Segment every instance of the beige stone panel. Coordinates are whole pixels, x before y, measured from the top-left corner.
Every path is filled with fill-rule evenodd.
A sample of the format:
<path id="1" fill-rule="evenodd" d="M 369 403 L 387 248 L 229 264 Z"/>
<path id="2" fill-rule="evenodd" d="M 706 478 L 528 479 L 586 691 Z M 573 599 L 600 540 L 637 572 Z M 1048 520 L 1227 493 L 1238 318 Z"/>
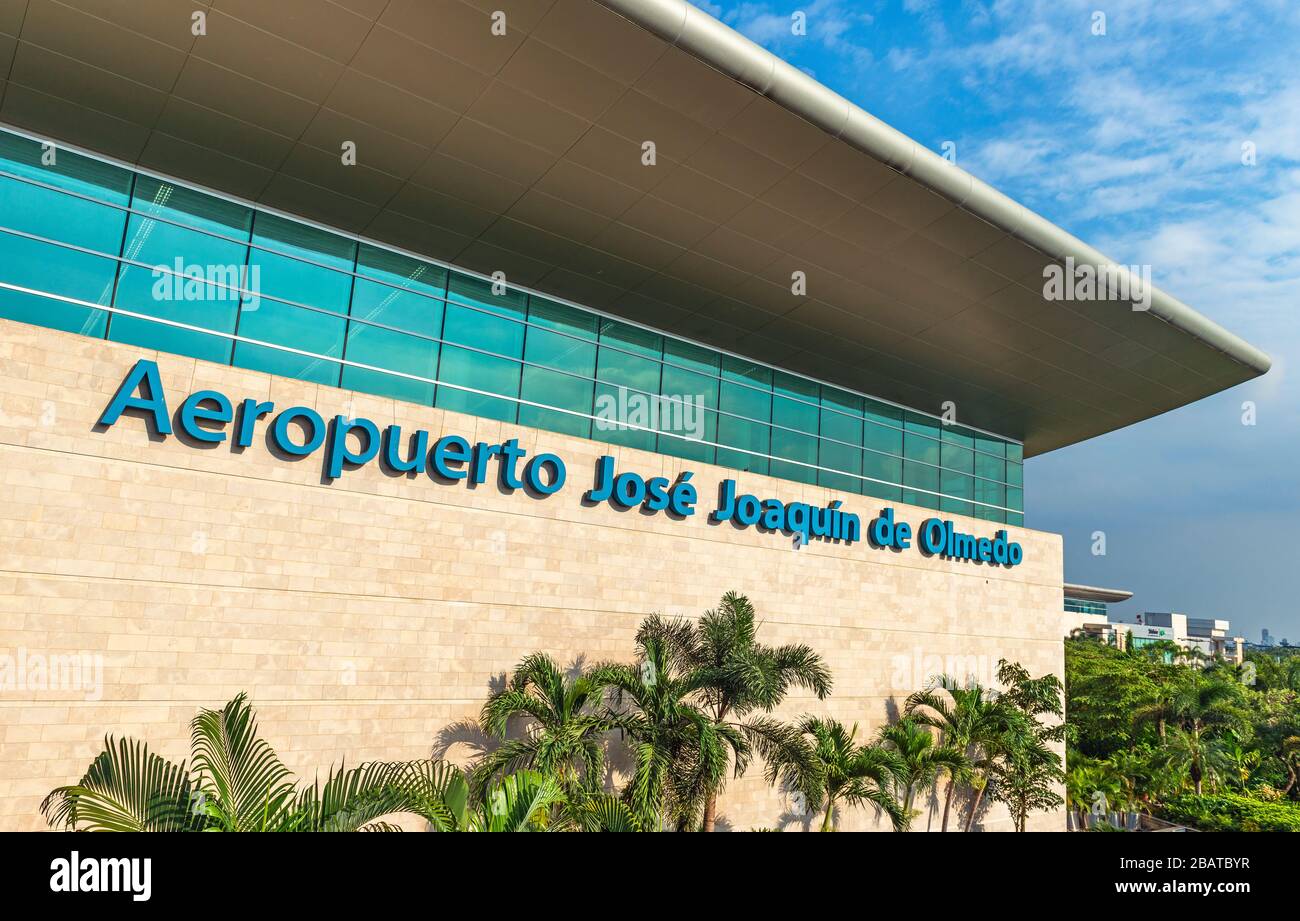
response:
<path id="1" fill-rule="evenodd" d="M 940 670 L 989 681 L 1000 657 L 1021 661 L 1034 673 L 1060 672 L 1061 545 L 1059 536 L 1008 527 L 1025 549 L 1025 564 L 1010 570 L 874 549 L 867 543 L 814 543 L 796 552 L 785 537 L 707 521 L 721 479 L 735 476 L 741 491 L 821 506 L 837 498 L 867 526 L 881 503 L 828 490 L 346 391 L 0 321 L 0 653 L 101 657 L 101 688 L 11 689 L 0 692 L 0 828 L 40 828 L 37 804 L 50 787 L 77 779 L 108 733 L 141 737 L 169 758 L 186 756 L 188 719 L 246 689 L 258 707 L 264 733 L 293 769 L 308 779 L 337 762 L 444 755 L 464 762 L 474 751 L 448 728 L 475 716 L 492 685 L 529 651 L 546 650 L 562 662 L 629 659 L 637 623 L 651 611 L 695 617 L 731 588 L 747 592 L 760 611 L 767 643 L 807 642 L 824 655 L 835 675 L 835 694 L 825 702 L 792 693 L 781 714 L 824 713 L 859 726 L 860 738 L 871 736 L 915 689 Z M 551 451 L 566 460 L 568 483 L 545 499 L 382 470 L 376 461 L 327 483 L 321 453 L 296 461 L 274 456 L 264 437 L 272 417 L 261 420 L 251 447 L 197 446 L 175 435 L 153 440 L 137 415 L 100 430 L 95 422 L 130 367 L 141 357 L 157 360 L 172 411 L 193 389 L 218 389 L 237 403 L 246 397 L 389 424 L 491 443 L 516 436 L 529 455 Z M 618 469 L 672 478 L 689 469 L 700 496 L 696 515 L 684 521 L 582 503 L 599 456 L 615 455 Z M 755 769 L 728 785 L 720 811 L 729 828 L 777 824 L 790 804 Z M 973 534 L 992 536 L 991 524 L 945 515 Z M 917 524 L 932 512 L 896 504 L 898 518 Z M 871 814 L 850 812 L 844 828 L 873 827 Z M 1034 819 L 1038 827 L 1061 827 L 1057 814 Z M 1009 825 L 995 810 L 986 825 Z"/>

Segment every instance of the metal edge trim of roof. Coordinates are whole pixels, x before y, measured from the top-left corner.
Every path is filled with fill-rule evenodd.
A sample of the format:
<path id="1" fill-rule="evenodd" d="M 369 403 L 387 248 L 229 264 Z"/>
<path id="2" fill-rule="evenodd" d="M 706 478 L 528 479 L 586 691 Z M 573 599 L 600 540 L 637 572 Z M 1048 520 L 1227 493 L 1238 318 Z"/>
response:
<path id="1" fill-rule="evenodd" d="M 917 181 L 975 215 L 1058 261 L 1071 256 L 1076 264 L 1114 267 L 1123 274 L 1128 271 L 1079 239 L 896 130 L 686 0 L 597 0 L 600 4 L 689 53 L 707 65 L 770 98 L 804 120 Z M 1150 313 L 1261 375 L 1272 366 L 1267 354 L 1153 285 Z"/>
<path id="2" fill-rule="evenodd" d="M 1083 600 L 1089 600 L 1118 603 L 1133 598 L 1133 591 L 1098 587 L 1079 584 L 1065 583 L 1063 587 L 1065 597 Z"/>

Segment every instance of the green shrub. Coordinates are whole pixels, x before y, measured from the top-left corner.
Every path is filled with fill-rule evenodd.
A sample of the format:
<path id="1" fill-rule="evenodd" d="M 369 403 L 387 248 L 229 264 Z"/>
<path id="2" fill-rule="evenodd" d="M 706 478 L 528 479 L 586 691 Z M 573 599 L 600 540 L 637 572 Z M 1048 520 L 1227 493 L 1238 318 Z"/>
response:
<path id="1" fill-rule="evenodd" d="M 1207 831 L 1245 831 L 1300 832 L 1300 805 L 1283 802 L 1265 802 L 1255 798 L 1236 794 L 1201 795 L 1184 795 L 1168 799 L 1157 808 L 1156 813 L 1161 818 Z"/>

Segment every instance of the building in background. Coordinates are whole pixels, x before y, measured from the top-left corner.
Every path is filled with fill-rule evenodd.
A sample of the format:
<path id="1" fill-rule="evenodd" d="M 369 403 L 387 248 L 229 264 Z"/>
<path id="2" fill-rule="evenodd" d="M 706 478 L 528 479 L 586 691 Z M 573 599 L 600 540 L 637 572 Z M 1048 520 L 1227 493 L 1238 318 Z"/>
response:
<path id="1" fill-rule="evenodd" d="M 1266 355 L 1159 289 L 1062 299 L 1043 280 L 1080 265 L 1131 283 L 1134 274 L 681 0 L 609 0 L 186 4 L 165 0 L 0 0 L 0 292 L 0 647 L 24 658 L 82 656 L 103 666 L 101 682 L 10 691 L 0 710 L 0 828 L 40 828 L 39 801 L 54 786 L 76 781 L 109 733 L 146 738 L 152 750 L 179 761 L 193 712 L 247 690 L 285 763 L 305 777 L 341 761 L 470 755 L 454 733 L 521 657 L 542 650 L 564 664 L 632 657 L 638 623 L 651 612 L 696 617 L 732 588 L 752 598 L 768 643 L 806 643 L 824 656 L 837 682 L 826 702 L 793 693 L 781 717 L 816 711 L 872 732 L 932 676 L 922 662 L 1018 660 L 1033 674 L 1063 673 L 1061 537 L 1025 528 L 1024 459 L 1137 423 L 1257 377 L 1270 367 Z M 790 798 L 753 771 L 728 785 L 719 812 L 734 827 L 771 826 L 790 814 Z M 657 507 L 645 481 L 694 501 Z M 888 546 L 875 546 L 872 521 L 889 519 Z M 978 826 L 1008 828 L 1008 816 L 992 808 Z M 1063 828 L 1059 814 L 1034 816 L 1037 828 Z M 872 813 L 859 809 L 846 826 L 873 827 Z M 781 516 L 753 519 L 760 498 Z M 618 492 L 601 492 L 612 463 Z"/>
<path id="2" fill-rule="evenodd" d="M 1174 643 L 1209 659 L 1220 658 L 1241 665 L 1247 645 L 1243 637 L 1231 637 L 1229 620 L 1191 617 L 1185 614 L 1169 612 L 1145 612 L 1132 615 L 1115 615 L 1109 606 L 1129 600 L 1133 592 L 1066 583 L 1064 587 L 1064 635 L 1090 637 L 1120 649 L 1137 649 L 1164 641 Z"/>

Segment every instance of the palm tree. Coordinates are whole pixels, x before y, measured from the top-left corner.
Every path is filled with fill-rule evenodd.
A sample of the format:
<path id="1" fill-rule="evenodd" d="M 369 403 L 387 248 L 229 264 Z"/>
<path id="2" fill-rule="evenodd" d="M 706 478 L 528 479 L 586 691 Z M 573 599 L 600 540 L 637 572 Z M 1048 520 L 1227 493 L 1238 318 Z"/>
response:
<path id="1" fill-rule="evenodd" d="M 352 769 L 332 768 L 324 784 L 316 782 L 299 790 L 271 746 L 258 735 L 255 714 L 242 693 L 218 710 L 201 710 L 191 723 L 192 761 L 195 773 L 152 753 L 143 742 L 107 737 L 104 749 L 77 784 L 56 788 L 43 800 L 40 810 L 52 827 L 104 831 L 333 831 L 390 830 L 396 827 L 382 819 L 404 811 L 434 822 L 437 817 L 423 812 L 421 799 L 412 795 L 407 780 L 427 764 L 419 762 L 369 762 Z"/>
<path id="2" fill-rule="evenodd" d="M 1171 731 L 1163 751 L 1163 763 L 1182 778 L 1190 778 L 1197 796 L 1202 795 L 1204 782 L 1208 780 L 1214 783 L 1232 772 L 1232 766 L 1222 741 L 1197 731 L 1179 726 Z"/>
<path id="3" fill-rule="evenodd" d="M 1168 764 L 1187 769 L 1197 795 L 1201 795 L 1207 770 L 1216 780 L 1226 769 L 1222 746 L 1205 738 L 1224 728 L 1231 729 L 1239 716 L 1233 705 L 1239 690 L 1236 685 L 1220 679 L 1207 679 L 1193 671 L 1188 678 L 1177 686 L 1170 700 L 1169 709 L 1179 724 L 1179 731 L 1167 740 L 1166 747 L 1169 751 Z"/>
<path id="4" fill-rule="evenodd" d="M 1133 712 L 1132 719 L 1135 727 L 1148 723 L 1154 723 L 1157 728 L 1157 733 L 1162 746 L 1167 738 L 1167 727 L 1169 722 L 1173 717 L 1173 698 L 1175 690 L 1172 686 L 1164 685 L 1156 689 L 1152 698 L 1146 703 L 1140 706 Z"/>
<path id="5" fill-rule="evenodd" d="M 913 805 L 916 795 L 933 787 L 942 773 L 947 773 L 952 778 L 966 775 L 971 769 L 971 762 L 961 751 L 952 745 L 936 744 L 934 735 L 927 725 L 910 716 L 906 716 L 892 724 L 881 728 L 878 733 L 878 742 L 897 756 L 899 769 L 895 777 L 896 795 L 910 821 L 914 814 Z"/>
<path id="6" fill-rule="evenodd" d="M 1120 749 L 1110 754 L 1102 763 L 1103 768 L 1108 776 L 1112 779 L 1121 797 L 1118 803 L 1126 810 L 1136 810 L 1150 791 L 1150 786 L 1153 779 L 1150 753 L 1143 749 Z"/>
<path id="7" fill-rule="evenodd" d="M 1222 752 L 1227 770 L 1226 775 L 1230 782 L 1240 790 L 1244 791 L 1251 776 L 1261 763 L 1262 754 L 1259 750 L 1246 748 L 1234 734 L 1222 741 Z"/>
<path id="8" fill-rule="evenodd" d="M 486 733 L 504 738 L 511 719 L 524 718 L 530 721 L 525 737 L 508 741 L 482 758 L 475 769 L 475 784 L 481 793 L 498 774 L 525 767 L 556 777 L 565 793 L 591 792 L 601 779 L 604 763 L 602 734 L 611 728 L 609 721 L 591 710 L 602 701 L 603 688 L 587 673 L 566 676 L 549 656 L 538 652 L 520 661 L 508 687 L 491 696 L 482 709 L 479 722 Z"/>
<path id="9" fill-rule="evenodd" d="M 1098 805 L 1097 795 L 1102 793 L 1104 806 L 1108 814 L 1113 803 L 1112 798 L 1117 792 L 1117 785 L 1102 764 L 1092 762 L 1080 755 L 1075 754 L 1069 759 L 1071 763 L 1066 775 L 1066 803 L 1071 812 L 1071 818 L 1078 830 L 1086 830 L 1088 826 L 1088 816 Z"/>
<path id="10" fill-rule="evenodd" d="M 1300 736 L 1291 735 L 1283 739 L 1281 747 L 1280 756 L 1288 773 L 1288 781 L 1286 787 L 1282 790 L 1283 795 L 1289 795 L 1297 782 L 1297 776 L 1300 771 Z"/>
<path id="11" fill-rule="evenodd" d="M 895 830 L 904 830 L 910 817 L 892 792 L 905 768 L 894 753 L 880 746 L 854 744 L 858 726 L 846 729 L 839 721 L 808 716 L 797 724 L 797 734 L 765 755 L 767 780 L 771 784 L 780 783 L 804 796 L 810 811 L 825 810 L 821 831 L 836 830 L 837 810 L 841 804 L 853 806 L 870 804 L 888 816 Z"/>
<path id="12" fill-rule="evenodd" d="M 912 694 L 907 700 L 904 713 L 920 724 L 940 730 L 940 741 L 965 755 L 968 762 L 968 770 L 955 774 L 945 790 L 941 830 L 948 831 L 951 802 L 958 783 L 971 781 L 977 774 L 986 776 L 992 765 L 996 741 L 1006 724 L 1005 711 L 996 698 L 974 681 L 963 688 L 947 675 L 940 677 L 936 688 Z M 947 698 L 938 693 L 938 687 L 947 688 Z"/>
<path id="13" fill-rule="evenodd" d="M 565 803 L 564 791 L 557 777 L 537 771 L 527 770 L 509 774 L 490 786 L 477 809 L 467 815 L 465 826 L 466 831 L 507 832 L 545 831 L 552 826 L 552 808 Z"/>
<path id="14" fill-rule="evenodd" d="M 570 797 L 555 776 L 532 770 L 522 770 L 489 781 L 477 802 L 472 802 L 469 779 L 460 768 L 442 761 L 416 763 L 408 769 L 402 781 L 407 795 L 418 804 L 420 813 L 429 817 L 431 830 L 441 832 L 631 831 L 642 830 L 624 803 L 612 795 L 576 791 Z"/>
<path id="15" fill-rule="evenodd" d="M 832 676 L 819 655 L 804 644 L 771 647 L 758 643 L 754 609 L 748 598 L 735 592 L 725 593 L 718 608 L 706 612 L 694 630 L 668 633 L 669 638 L 682 645 L 676 650 L 684 666 L 702 673 L 702 704 L 717 726 L 756 713 L 769 713 L 779 706 L 792 686 L 807 688 L 822 700 L 831 692 Z M 737 727 L 761 753 L 782 742 L 787 728 L 764 718 L 742 720 Z M 714 829 L 717 799 L 725 782 L 725 773 L 717 784 L 705 791 L 702 830 L 709 833 Z"/>
<path id="16" fill-rule="evenodd" d="M 681 831 L 696 824 L 708 792 L 723 780 L 729 761 L 734 761 L 738 774 L 746 767 L 753 751 L 743 732 L 729 723 L 719 723 L 697 702 L 709 679 L 704 674 L 689 667 L 689 658 L 681 651 L 689 647 L 693 626 L 686 621 L 665 619 L 655 615 L 645 620 L 637 634 L 638 657 L 635 664 L 610 663 L 593 667 L 590 678 L 608 690 L 610 696 L 606 719 L 632 741 L 633 773 L 623 793 L 638 824 L 648 829 L 659 829 L 669 820 Z"/>

